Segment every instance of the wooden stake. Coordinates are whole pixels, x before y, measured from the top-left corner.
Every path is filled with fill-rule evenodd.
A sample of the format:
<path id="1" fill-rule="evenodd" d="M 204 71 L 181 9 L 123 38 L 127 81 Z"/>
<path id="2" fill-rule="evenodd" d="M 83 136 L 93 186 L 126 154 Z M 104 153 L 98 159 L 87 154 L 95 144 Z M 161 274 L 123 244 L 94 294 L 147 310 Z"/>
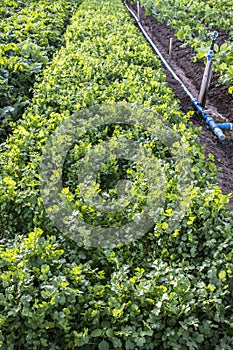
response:
<path id="1" fill-rule="evenodd" d="M 169 56 L 171 59 L 172 51 L 173 39 L 171 36 L 169 44 Z"/>
<path id="2" fill-rule="evenodd" d="M 210 34 L 211 40 L 212 40 L 210 48 L 208 53 L 206 66 L 205 69 L 202 81 L 201 87 L 198 98 L 198 101 L 202 107 L 205 107 L 205 104 L 207 99 L 207 95 L 212 75 L 212 57 L 214 53 L 214 45 L 216 42 L 218 37 L 218 33 L 219 32 L 215 31 L 214 32 Z"/>
<path id="3" fill-rule="evenodd" d="M 198 98 L 198 102 L 202 105 L 200 106 L 205 107 L 206 102 L 207 98 L 207 95 L 209 87 L 212 74 L 212 60 L 209 60 L 208 58 L 204 73 L 202 81 L 201 86 L 200 92 Z"/>
<path id="4" fill-rule="evenodd" d="M 137 8 L 138 18 L 140 22 L 140 1 L 137 1 Z"/>

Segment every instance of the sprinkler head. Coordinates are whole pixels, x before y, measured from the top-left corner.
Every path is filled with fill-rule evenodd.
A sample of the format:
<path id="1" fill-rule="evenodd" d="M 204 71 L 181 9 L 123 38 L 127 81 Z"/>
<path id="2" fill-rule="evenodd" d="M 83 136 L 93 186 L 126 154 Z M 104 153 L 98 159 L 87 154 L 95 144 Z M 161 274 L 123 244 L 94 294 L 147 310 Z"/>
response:
<path id="1" fill-rule="evenodd" d="M 218 37 L 218 33 L 219 32 L 215 31 L 211 33 L 210 32 L 210 36 L 212 40 L 212 41 L 216 41 Z"/>

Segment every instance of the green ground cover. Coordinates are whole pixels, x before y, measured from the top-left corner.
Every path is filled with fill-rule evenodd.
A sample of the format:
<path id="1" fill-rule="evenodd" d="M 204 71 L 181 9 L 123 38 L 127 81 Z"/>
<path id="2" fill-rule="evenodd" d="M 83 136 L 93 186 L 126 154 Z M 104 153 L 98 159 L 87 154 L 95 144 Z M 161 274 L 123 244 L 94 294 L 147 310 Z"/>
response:
<path id="1" fill-rule="evenodd" d="M 36 1 L 17 2 L 5 0 L 1 8 L 0 25 L 0 43 L 1 41 L 0 53 L 0 143 L 5 140 L 11 129 L 10 122 L 18 120 L 29 103 L 33 93 L 33 85 L 38 75 L 51 60 L 54 53 L 63 43 L 63 33 L 72 15 L 79 6 L 80 1 L 67 1 L 61 0 L 54 2 L 44 0 Z"/>
<path id="2" fill-rule="evenodd" d="M 54 56 L 50 65 L 43 71 L 41 80 L 34 86 L 35 92 L 32 102 L 9 138 L 0 159 L 0 230 L 1 236 L 0 261 L 0 345 L 1 349 L 151 349 L 178 349 L 231 350 L 233 345 L 232 290 L 233 285 L 232 240 L 232 216 L 229 212 L 228 197 L 223 195 L 217 184 L 217 173 L 211 159 L 206 159 L 198 140 L 198 129 L 187 128 L 189 115 L 184 116 L 172 92 L 167 86 L 160 62 L 132 23 L 126 10 L 120 0 L 102 1 L 84 1 L 72 18 L 64 36 L 64 45 Z M 163 141 L 147 132 L 139 124 L 121 126 L 116 123 L 102 127 L 95 126 L 89 129 L 70 151 L 65 164 L 63 182 L 65 195 L 82 217 L 94 225 L 120 225 L 123 220 L 132 220 L 133 213 L 142 209 L 148 196 L 147 174 L 142 173 L 147 164 L 119 163 L 116 158 L 111 159 L 101 171 L 99 185 L 106 186 L 105 190 L 114 198 L 115 184 L 119 174 L 134 182 L 134 203 L 123 213 L 116 217 L 114 213 L 102 217 L 89 205 L 82 204 L 77 174 L 80 159 L 92 148 L 107 140 L 113 143 L 122 138 L 128 138 L 144 145 L 161 167 L 166 177 L 166 195 L 164 206 L 153 227 L 141 237 L 126 244 L 118 244 L 115 248 L 88 247 L 69 238 L 66 233 L 54 227 L 45 210 L 40 190 L 40 168 L 43 148 L 53 131 L 76 112 L 100 105 L 114 106 L 129 103 L 149 110 L 147 117 L 169 123 L 182 140 L 182 144 L 177 144 L 177 152 L 186 149 L 184 163 L 190 163 L 193 187 L 189 189 L 191 202 L 184 215 L 173 228 L 170 223 L 177 215 L 177 200 L 182 200 L 179 196 L 179 178 L 181 174 Z"/>

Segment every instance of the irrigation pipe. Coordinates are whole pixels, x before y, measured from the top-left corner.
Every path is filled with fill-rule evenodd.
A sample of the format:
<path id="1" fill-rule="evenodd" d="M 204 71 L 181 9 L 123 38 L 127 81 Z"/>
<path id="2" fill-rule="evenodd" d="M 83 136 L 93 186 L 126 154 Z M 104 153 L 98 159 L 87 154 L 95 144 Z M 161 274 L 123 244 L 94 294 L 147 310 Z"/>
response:
<path id="1" fill-rule="evenodd" d="M 233 123 L 223 123 L 219 124 L 216 124 L 218 128 L 222 129 L 223 130 L 229 130 L 233 131 Z"/>
<path id="2" fill-rule="evenodd" d="M 186 94 L 188 95 L 196 109 L 206 122 L 218 138 L 218 139 L 222 141 L 226 139 L 226 137 L 223 133 L 219 126 L 220 124 L 216 124 L 212 117 L 208 114 L 205 113 L 204 109 L 198 101 L 191 93 L 183 83 L 182 81 L 176 74 L 164 58 L 154 43 L 144 29 L 140 21 L 133 11 L 130 8 L 127 4 L 126 1 L 123 1 L 124 4 L 137 23 L 138 26 L 145 37 L 146 39 L 149 43 L 166 68 L 171 74 L 173 77 L 180 85 Z M 230 123 L 225 123 L 228 124 Z"/>

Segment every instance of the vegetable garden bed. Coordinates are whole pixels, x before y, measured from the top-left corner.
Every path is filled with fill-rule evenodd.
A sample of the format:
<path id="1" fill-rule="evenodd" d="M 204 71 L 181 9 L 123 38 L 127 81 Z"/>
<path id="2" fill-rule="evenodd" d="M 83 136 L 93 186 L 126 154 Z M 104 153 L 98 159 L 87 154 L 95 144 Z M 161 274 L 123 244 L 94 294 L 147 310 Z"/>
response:
<path id="1" fill-rule="evenodd" d="M 128 14 L 120 0 L 102 1 L 83 1 L 68 27 L 64 36 L 64 45 L 42 73 L 41 80 L 33 86 L 35 93 L 31 104 L 7 141 L 5 150 L 0 156 L 0 230 L 2 241 L 0 248 L 0 345 L 2 349 L 141 349 L 176 349 L 231 350 L 233 345 L 232 293 L 233 273 L 232 252 L 233 244 L 232 231 L 233 217 L 229 211 L 228 196 L 223 195 L 217 184 L 216 169 L 211 160 L 207 160 L 198 139 L 199 129 L 188 128 L 190 115 L 184 115 L 171 89 L 167 86 L 166 78 L 159 61 L 132 23 Z M 85 111 L 96 105 L 124 106 L 127 102 L 150 110 L 146 118 L 167 122 L 180 137 L 187 156 L 183 161 L 190 164 L 192 185 L 189 190 L 191 202 L 184 215 L 172 229 L 170 223 L 177 214 L 177 203 L 179 191 L 179 172 L 168 149 L 160 138 L 153 137 L 139 125 L 121 125 L 114 123 L 105 127 L 93 127 L 76 142 L 67 157 L 63 175 L 64 194 L 81 216 L 96 226 L 107 223 L 114 226 L 116 219 L 115 213 L 102 217 L 88 205 L 81 204 L 80 188 L 76 178 L 80 158 L 87 153 L 91 147 L 100 146 L 105 141 L 113 142 L 122 138 L 129 138 L 145 146 L 159 162 L 166 178 L 166 196 L 164 205 L 154 225 L 144 236 L 125 245 L 119 244 L 113 248 L 89 247 L 70 239 L 65 232 L 54 227 L 45 210 L 40 191 L 40 169 L 43 149 L 54 130 L 68 120 L 74 112 Z M 135 201 L 122 216 L 117 216 L 117 224 L 124 220 L 132 220 L 134 210 L 141 210 L 148 195 L 147 178 L 143 171 L 147 164 L 141 164 L 137 173 L 134 164 L 120 162 L 113 158 L 102 171 L 99 184 L 104 187 L 108 181 L 109 195 L 114 195 L 115 181 L 119 174 L 134 181 Z M 183 148 L 176 142 L 177 152 Z"/>

